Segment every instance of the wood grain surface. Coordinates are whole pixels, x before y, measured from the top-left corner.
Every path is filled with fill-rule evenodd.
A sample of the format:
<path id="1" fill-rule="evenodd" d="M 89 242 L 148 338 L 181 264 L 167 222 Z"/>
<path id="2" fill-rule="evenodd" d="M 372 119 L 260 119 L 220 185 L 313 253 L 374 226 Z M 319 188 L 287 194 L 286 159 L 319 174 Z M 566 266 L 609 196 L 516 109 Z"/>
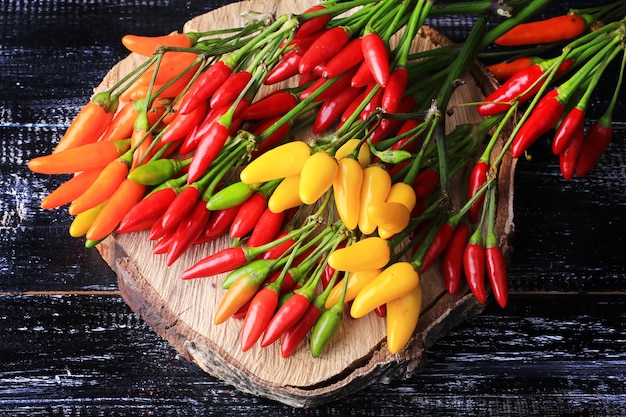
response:
<path id="1" fill-rule="evenodd" d="M 514 251 L 509 266 L 512 295 L 506 310 L 490 304 L 485 312 L 450 331 L 427 351 L 428 364 L 423 373 L 401 382 L 377 383 L 359 393 L 314 409 L 300 409 L 241 393 L 184 360 L 133 313 L 119 295 L 115 275 L 95 250 L 88 250 L 66 233 L 70 220 L 64 210 L 42 211 L 38 201 L 62 179 L 35 176 L 26 171 L 25 162 L 48 151 L 89 96 L 95 80 L 101 79 L 126 54 L 117 41 L 125 32 L 162 33 L 161 28 L 178 29 L 185 21 L 223 3 L 172 1 L 135 2 L 81 1 L 17 2 L 0 0 L 0 188 L 0 274 L 0 416 L 95 415 L 253 415 L 474 416 L 582 415 L 611 416 L 626 415 L 625 356 L 626 268 L 623 252 L 626 222 L 624 117 L 622 112 L 616 137 L 598 167 L 585 179 L 566 182 L 560 177 L 546 138 L 532 147 L 532 161 L 519 161 L 516 174 Z M 453 40 L 461 40 L 472 20 L 448 22 L 443 19 L 430 22 Z M 600 115 L 609 92 L 604 91 L 591 108 L 589 120 Z M 564 10 L 565 4 L 555 4 L 547 13 Z"/>

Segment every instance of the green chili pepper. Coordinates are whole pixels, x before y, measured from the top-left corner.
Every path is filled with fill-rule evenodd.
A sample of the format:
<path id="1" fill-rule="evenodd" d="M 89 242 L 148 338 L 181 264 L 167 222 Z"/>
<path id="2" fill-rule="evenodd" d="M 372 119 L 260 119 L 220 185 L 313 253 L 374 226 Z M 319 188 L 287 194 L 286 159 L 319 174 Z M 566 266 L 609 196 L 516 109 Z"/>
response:
<path id="1" fill-rule="evenodd" d="M 151 186 L 158 185 L 170 179 L 180 171 L 184 167 L 189 164 L 190 159 L 182 161 L 175 159 L 159 159 L 137 167 L 128 174 L 128 178 L 132 181 L 141 185 Z"/>
<path id="2" fill-rule="evenodd" d="M 252 185 L 241 182 L 235 182 L 217 192 L 210 197 L 206 204 L 207 208 L 212 211 L 225 209 L 239 205 L 243 203 L 252 196 L 258 187 L 256 185 Z"/>

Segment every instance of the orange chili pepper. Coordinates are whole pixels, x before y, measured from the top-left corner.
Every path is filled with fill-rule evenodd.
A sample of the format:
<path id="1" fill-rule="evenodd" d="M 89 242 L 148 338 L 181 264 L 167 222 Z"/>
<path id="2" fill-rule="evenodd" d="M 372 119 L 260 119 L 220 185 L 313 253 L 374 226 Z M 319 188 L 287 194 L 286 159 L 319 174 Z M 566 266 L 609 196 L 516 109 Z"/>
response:
<path id="1" fill-rule="evenodd" d="M 110 142 L 98 142 L 89 144 L 55 153 L 34 158 L 27 163 L 30 170 L 36 173 L 52 175 L 53 174 L 71 174 L 92 169 L 103 168 L 109 163 L 123 154 L 130 148 L 130 139 Z"/>
<path id="2" fill-rule="evenodd" d="M 70 204 L 69 211 L 70 215 L 76 215 L 94 207 L 100 204 L 110 198 L 127 176 L 129 171 L 129 166 L 131 157 L 130 150 L 127 153 L 108 164 L 100 173 L 86 191 L 77 198 Z"/>
<path id="3" fill-rule="evenodd" d="M 193 33 L 174 33 L 169 35 L 157 36 L 145 36 L 130 34 L 124 35 L 121 40 L 123 45 L 130 51 L 149 57 L 153 55 L 160 46 L 171 47 L 176 47 L 189 48 L 196 42 L 197 38 Z"/>
<path id="4" fill-rule="evenodd" d="M 112 120 L 117 109 L 118 103 L 118 96 L 112 96 L 109 92 L 102 92 L 94 95 L 91 99 L 80 111 L 74 119 L 54 149 L 53 154 L 61 151 L 91 143 L 96 142 L 105 131 Z"/>
<path id="5" fill-rule="evenodd" d="M 177 76 L 184 72 L 193 75 L 194 71 L 200 65 L 199 61 L 194 64 L 198 57 L 197 54 L 189 52 L 167 52 L 163 54 L 156 76 L 153 75 L 156 69 L 156 63 L 152 64 L 137 80 L 137 85 L 148 85 L 153 82 L 156 85 L 162 85 L 170 81 Z"/>
<path id="6" fill-rule="evenodd" d="M 486 66 L 486 67 L 495 77 L 499 82 L 505 81 L 511 77 L 514 74 L 520 70 L 528 67 L 538 62 L 539 58 L 523 57 L 511 61 L 507 60 L 490 65 Z"/>
<path id="7" fill-rule="evenodd" d="M 102 169 L 91 169 L 77 174 L 63 183 L 41 200 L 41 207 L 45 209 L 52 209 L 66 204 L 71 202 L 85 192 L 98 176 Z"/>
<path id="8" fill-rule="evenodd" d="M 89 229 L 86 234 L 86 238 L 91 241 L 96 242 L 103 239 L 113 232 L 121 220 L 132 207 L 140 201 L 145 196 L 146 187 L 138 184 L 128 179 L 125 179 L 110 198 L 109 198 Z"/>

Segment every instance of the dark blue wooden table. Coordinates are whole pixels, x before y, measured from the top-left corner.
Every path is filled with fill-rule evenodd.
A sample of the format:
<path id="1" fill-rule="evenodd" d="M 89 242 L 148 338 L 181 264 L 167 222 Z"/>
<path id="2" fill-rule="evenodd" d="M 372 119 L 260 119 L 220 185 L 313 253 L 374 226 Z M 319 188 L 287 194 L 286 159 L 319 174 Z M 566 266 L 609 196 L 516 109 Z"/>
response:
<path id="1" fill-rule="evenodd" d="M 28 159 L 48 152 L 110 67 L 127 55 L 119 40 L 124 33 L 159 34 L 180 29 L 184 21 L 228 2 L 206 1 L 0 0 L 0 247 L 0 416 L 16 416 L 263 415 L 456 416 L 492 415 L 497 416 L 626 416 L 626 236 L 626 115 L 623 96 L 615 138 L 597 168 L 586 179 L 563 180 L 546 138 L 532 147 L 532 161 L 519 161 L 515 182 L 515 219 L 514 252 L 509 264 L 511 297 L 506 309 L 490 305 L 485 312 L 454 329 L 428 351 L 429 364 L 423 373 L 403 382 L 378 383 L 353 396 L 315 409 L 297 409 L 242 393 L 209 376 L 181 358 L 125 305 L 117 289 L 116 277 L 93 249 L 85 249 L 81 239 L 72 239 L 67 232 L 71 220 L 64 210 L 45 211 L 39 208 L 40 199 L 61 182 L 59 178 L 32 175 L 25 166 Z M 433 24 L 454 40 L 463 37 L 463 29 L 440 21 Z M 597 98 L 589 114 L 590 121 L 601 113 L 608 94 Z M 556 2 L 553 10 L 567 10 L 564 2 Z"/>

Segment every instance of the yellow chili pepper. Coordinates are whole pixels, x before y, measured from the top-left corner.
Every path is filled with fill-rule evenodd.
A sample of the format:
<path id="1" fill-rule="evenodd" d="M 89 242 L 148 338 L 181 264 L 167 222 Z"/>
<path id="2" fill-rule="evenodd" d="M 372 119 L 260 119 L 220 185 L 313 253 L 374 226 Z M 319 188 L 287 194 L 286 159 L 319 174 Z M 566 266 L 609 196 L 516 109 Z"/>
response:
<path id="1" fill-rule="evenodd" d="M 343 290 L 343 283 L 345 279 L 347 279 L 346 291 L 345 295 L 344 302 L 352 301 L 365 285 L 366 285 L 379 275 L 382 269 L 376 269 L 350 272 L 346 274 L 346 277 L 339 281 L 333 288 L 329 294 L 325 304 L 327 309 L 334 305 L 340 298 Z"/>
<path id="2" fill-rule="evenodd" d="M 299 196 L 299 191 L 300 175 L 293 175 L 285 178 L 280 182 L 273 192 L 268 200 L 268 208 L 275 213 L 279 213 L 291 208 L 297 207 L 303 204 L 303 203 Z"/>
<path id="3" fill-rule="evenodd" d="M 406 206 L 410 214 L 416 204 L 417 200 L 416 194 L 414 188 L 410 185 L 403 182 L 399 182 L 392 185 L 386 200 L 388 202 L 396 202 L 401 203 Z"/>
<path id="4" fill-rule="evenodd" d="M 372 204 L 382 203 L 386 200 L 392 184 L 391 178 L 387 170 L 377 165 L 373 165 L 364 169 L 360 195 L 360 211 L 359 215 L 358 226 L 363 234 L 371 234 L 376 230 L 377 224 L 372 218 L 368 211 Z"/>
<path id="5" fill-rule="evenodd" d="M 337 149 L 335 153 L 335 157 L 338 161 L 342 159 L 351 153 L 356 147 L 356 146 L 360 141 L 360 139 L 350 139 L 344 143 L 341 147 Z M 371 153 L 369 147 L 364 143 L 359 149 L 358 157 L 357 158 L 361 166 L 364 168 L 370 165 L 371 161 Z"/>
<path id="6" fill-rule="evenodd" d="M 349 157 L 339 160 L 337 175 L 333 183 L 333 194 L 337 211 L 342 222 L 348 229 L 352 230 L 357 227 L 360 209 L 360 193 L 363 176 L 363 169 L 355 159 Z"/>
<path id="7" fill-rule="evenodd" d="M 336 177 L 338 169 L 338 164 L 336 159 L 327 152 L 321 151 L 315 153 L 308 158 L 305 163 L 300 174 L 299 193 L 300 199 L 306 204 L 312 204 L 315 202 L 330 189 Z"/>
<path id="8" fill-rule="evenodd" d="M 418 323 L 422 305 L 422 288 L 418 285 L 413 291 L 397 299 L 387 302 L 386 307 L 386 323 L 387 343 L 388 349 L 393 355 L 405 347 L 412 336 Z"/>
<path id="9" fill-rule="evenodd" d="M 339 271 L 351 271 L 349 272 L 370 270 L 384 267 L 390 261 L 391 251 L 387 241 L 379 237 L 368 237 L 343 248 L 334 250 L 328 257 L 327 262 L 329 266 Z"/>
<path id="10" fill-rule="evenodd" d="M 404 296 L 412 291 L 419 285 L 420 279 L 418 274 L 411 263 L 402 261 L 395 263 L 385 269 L 373 280 L 362 289 L 353 301 L 350 313 L 353 318 L 359 318 L 364 316 L 378 307 L 391 301 Z"/>
<path id="11" fill-rule="evenodd" d="M 380 238 L 388 239 L 408 226 L 410 218 L 410 213 L 408 209 L 404 204 L 397 202 L 377 202 L 369 206 L 368 213 L 371 219 L 378 227 Z"/>
<path id="12" fill-rule="evenodd" d="M 105 201 L 94 207 L 83 211 L 77 215 L 76 215 L 69 228 L 69 232 L 70 236 L 75 237 L 79 237 L 85 235 L 93 223 L 95 219 L 103 207 L 106 203 Z"/>
<path id="13" fill-rule="evenodd" d="M 304 164 L 311 154 L 311 148 L 305 142 L 299 141 L 292 141 L 269 150 L 263 153 L 257 158 L 252 161 L 244 168 L 240 174 L 241 181 L 248 184 L 260 183 L 300 174 Z"/>

